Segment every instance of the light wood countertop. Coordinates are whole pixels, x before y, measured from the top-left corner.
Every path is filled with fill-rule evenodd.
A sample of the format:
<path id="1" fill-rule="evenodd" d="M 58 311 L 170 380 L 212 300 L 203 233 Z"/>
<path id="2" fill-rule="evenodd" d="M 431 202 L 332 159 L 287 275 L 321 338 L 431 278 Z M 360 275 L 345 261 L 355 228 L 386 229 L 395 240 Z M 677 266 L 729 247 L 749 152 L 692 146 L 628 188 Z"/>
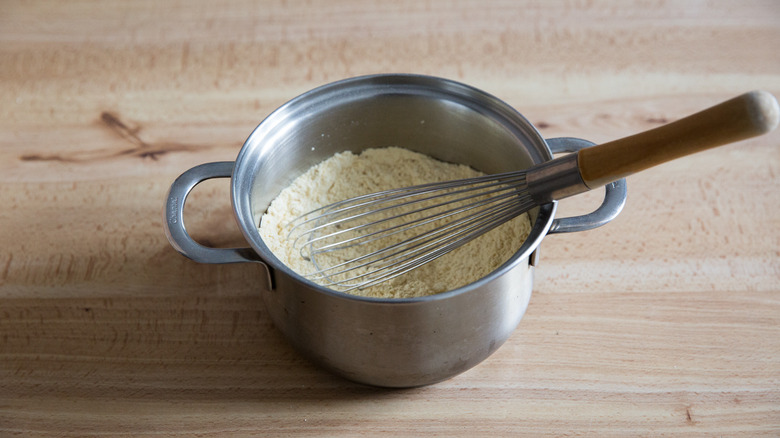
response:
<path id="1" fill-rule="evenodd" d="M 545 238 L 530 307 L 513 336 L 483 364 L 440 384 L 408 390 L 388 390 L 357 385 L 326 373 L 298 355 L 272 326 L 258 294 L 258 267 L 250 265 L 199 265 L 179 255 L 169 245 L 162 231 L 162 207 L 169 184 L 183 171 L 202 162 L 234 160 L 246 136 L 271 111 L 298 94 L 331 81 L 369 73 L 404 72 L 448 77 L 480 88 L 518 108 L 547 137 L 576 136 L 600 143 L 651 128 L 756 88 L 780 94 L 780 3 L 774 1 L 716 2 L 547 2 L 417 1 L 109 2 L 8 1 L 0 11 L 0 436 L 338 436 L 384 434 L 391 436 L 778 436 L 780 430 L 780 132 L 675 161 L 628 179 L 629 202 L 617 220 L 597 230 Z M 227 179 L 205 182 L 194 191 L 185 211 L 191 233 L 201 241 L 218 247 L 243 244 L 232 218 Z M 600 192 L 560 202 L 560 216 L 586 212 L 598 203 Z"/>

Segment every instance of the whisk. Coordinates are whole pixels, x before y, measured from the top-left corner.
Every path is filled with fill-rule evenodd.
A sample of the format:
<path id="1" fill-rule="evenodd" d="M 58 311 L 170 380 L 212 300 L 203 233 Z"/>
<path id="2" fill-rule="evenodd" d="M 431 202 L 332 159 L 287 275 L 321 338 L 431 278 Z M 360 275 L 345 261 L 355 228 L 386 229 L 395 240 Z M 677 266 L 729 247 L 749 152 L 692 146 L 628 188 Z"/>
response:
<path id="1" fill-rule="evenodd" d="M 780 115 L 777 100 L 768 92 L 752 91 L 682 119 L 645 132 L 589 148 L 539 164 L 525 170 L 388 190 L 356 197 L 318 208 L 291 221 L 287 240 L 303 258 L 311 261 L 315 268 L 309 279 L 341 291 L 367 288 L 404 274 L 444 255 L 539 205 L 585 192 L 650 167 L 696 152 L 757 136 L 771 131 L 777 126 Z"/>

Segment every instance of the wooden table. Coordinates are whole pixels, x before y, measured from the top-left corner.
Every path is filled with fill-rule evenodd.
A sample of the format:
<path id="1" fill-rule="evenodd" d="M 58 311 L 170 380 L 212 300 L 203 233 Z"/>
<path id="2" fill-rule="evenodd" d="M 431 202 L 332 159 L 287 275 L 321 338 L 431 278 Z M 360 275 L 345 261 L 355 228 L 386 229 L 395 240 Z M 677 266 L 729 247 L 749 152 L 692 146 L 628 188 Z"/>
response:
<path id="1" fill-rule="evenodd" d="M 344 435 L 437 436 L 778 436 L 780 427 L 780 132 L 670 163 L 629 179 L 629 201 L 618 219 L 595 231 L 549 237 L 543 242 L 534 295 L 525 318 L 508 342 L 484 363 L 449 381 L 418 389 L 388 390 L 357 385 L 326 373 L 300 357 L 271 325 L 258 294 L 258 267 L 250 265 L 198 265 L 175 253 L 163 235 L 161 213 L 167 187 L 178 174 L 199 163 L 234 159 L 246 136 L 268 113 L 295 95 L 327 82 L 367 73 L 408 72 L 448 77 L 482 88 L 518 108 L 548 137 L 575 136 L 601 142 L 657 126 L 749 90 L 761 88 L 780 96 L 780 4 L 775 1 L 721 2 L 491 2 L 343 1 L 321 2 L 123 2 L 6 1 L 0 10 L 0 436 L 203 436 Z M 243 243 L 231 216 L 227 179 L 199 185 L 185 211 L 191 233 L 208 245 L 229 246 Z M 561 202 L 561 216 L 590 210 L 600 193 Z"/>

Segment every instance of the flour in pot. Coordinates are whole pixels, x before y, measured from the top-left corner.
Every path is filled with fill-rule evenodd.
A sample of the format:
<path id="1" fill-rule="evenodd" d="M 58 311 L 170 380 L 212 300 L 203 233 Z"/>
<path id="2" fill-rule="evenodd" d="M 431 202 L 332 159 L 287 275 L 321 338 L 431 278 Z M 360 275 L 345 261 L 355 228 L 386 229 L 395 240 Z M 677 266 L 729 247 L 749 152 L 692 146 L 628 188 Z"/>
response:
<path id="1" fill-rule="evenodd" d="M 339 153 L 307 170 L 277 196 L 262 217 L 259 228 L 261 237 L 276 257 L 296 272 L 303 275 L 315 272 L 313 264 L 301 256 L 287 239 L 286 225 L 298 216 L 322 206 L 345 199 L 365 194 L 394 188 L 477 176 L 483 174 L 467 166 L 442 162 L 425 155 L 397 147 L 367 149 L 358 155 L 348 152 Z M 509 259 L 525 241 L 530 231 L 530 221 L 526 213 L 456 250 L 428 264 L 385 282 L 360 290 L 350 290 L 351 294 L 387 298 L 403 298 L 424 296 L 448 291 L 471 283 L 487 275 Z"/>

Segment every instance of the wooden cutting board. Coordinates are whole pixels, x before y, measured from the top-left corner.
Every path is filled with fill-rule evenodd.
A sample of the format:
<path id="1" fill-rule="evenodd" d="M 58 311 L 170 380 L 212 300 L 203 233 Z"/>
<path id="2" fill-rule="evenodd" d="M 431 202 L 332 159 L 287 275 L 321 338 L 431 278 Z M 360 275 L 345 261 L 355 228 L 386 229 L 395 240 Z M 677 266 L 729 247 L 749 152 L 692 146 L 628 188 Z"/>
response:
<path id="1" fill-rule="evenodd" d="M 780 436 L 780 132 L 687 158 L 628 179 L 629 202 L 617 220 L 595 231 L 547 237 L 543 242 L 533 298 L 525 318 L 506 344 L 481 365 L 448 381 L 419 389 L 390 390 L 361 386 L 328 374 L 301 358 L 274 329 L 259 298 L 259 268 L 251 265 L 197 265 L 174 252 L 162 233 L 162 208 L 168 186 L 178 174 L 199 163 L 234 159 L 247 135 L 265 116 L 287 100 L 318 85 L 355 75 L 385 72 L 424 73 L 463 81 L 496 95 L 521 111 L 546 137 L 575 136 L 601 142 L 655 127 L 746 91 L 761 88 L 780 96 L 780 5 L 776 2 L 418 2 L 412 1 L 108 2 L 5 1 L 0 11 L 0 436 L 338 436 L 384 434 L 391 436 Z M 232 216 L 227 179 L 200 184 L 184 210 L 188 228 L 199 241 L 212 246 L 243 245 Z M 584 214 L 598 204 L 600 192 L 560 202 L 560 215 Z"/>

